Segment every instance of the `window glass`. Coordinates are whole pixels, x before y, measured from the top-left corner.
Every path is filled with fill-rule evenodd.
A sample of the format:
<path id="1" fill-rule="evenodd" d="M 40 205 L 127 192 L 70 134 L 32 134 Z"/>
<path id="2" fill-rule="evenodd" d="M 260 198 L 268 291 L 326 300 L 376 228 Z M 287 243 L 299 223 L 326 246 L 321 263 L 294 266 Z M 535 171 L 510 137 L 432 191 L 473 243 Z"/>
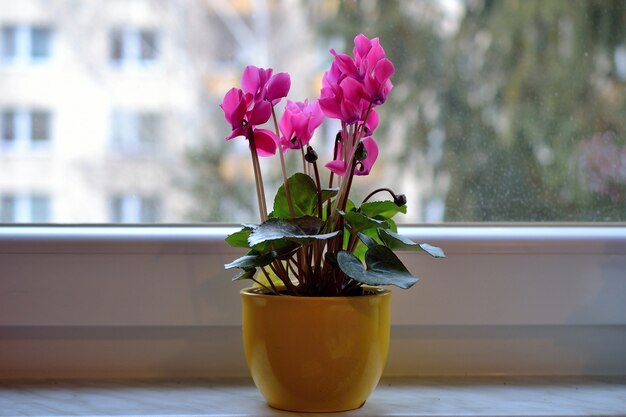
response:
<path id="1" fill-rule="evenodd" d="M 124 55 L 124 45 L 122 33 L 120 30 L 113 30 L 110 35 L 110 58 L 112 62 L 119 62 L 123 59 Z"/>
<path id="2" fill-rule="evenodd" d="M 354 35 L 361 33 L 379 39 L 395 69 L 392 92 L 379 110 L 380 122 L 374 134 L 380 154 L 369 175 L 354 179 L 352 199 L 357 203 L 372 189 L 387 186 L 407 196 L 408 211 L 399 223 L 483 222 L 623 222 L 626 218 L 626 4 L 623 0 L 553 0 L 549 1 L 435 0 L 431 1 L 371 0 L 216 0 L 182 2 L 174 0 L 105 1 L 19 0 L 0 6 L 0 149 L 2 221 L 38 221 L 83 223 L 134 222 L 217 222 L 240 223 L 259 221 L 248 142 L 241 137 L 225 141 L 231 130 L 219 106 L 229 88 L 237 87 L 247 64 L 291 73 L 290 101 L 318 99 L 323 76 L 334 59 L 329 49 L 352 54 Z M 324 183 L 330 173 L 322 166 L 330 161 L 339 124 L 327 118 L 310 142 L 318 153 Z M 282 180 L 277 157 L 261 159 L 269 205 Z M 285 156 L 289 173 L 301 169 L 301 157 L 292 151 Z M 18 183 L 26 196 L 43 195 L 47 199 L 23 198 L 16 191 Z M 54 148 L 37 146 L 54 140 Z M 285 100 L 276 107 L 280 118 Z M 79 210 L 88 200 L 90 209 Z M 272 121 L 263 127 L 274 130 Z"/>
<path id="3" fill-rule="evenodd" d="M 0 198 L 0 220 L 5 223 L 11 223 L 16 221 L 15 210 L 15 200 L 13 196 L 3 195 Z"/>
<path id="4" fill-rule="evenodd" d="M 3 143 L 7 144 L 15 140 L 16 135 L 15 134 L 15 112 L 10 110 L 6 110 L 1 112 L 1 119 L 0 121 L 1 125 L 2 137 Z"/>
<path id="5" fill-rule="evenodd" d="M 33 142 L 38 143 L 50 140 L 50 116 L 48 112 L 38 110 L 31 113 L 31 133 Z"/>
<path id="6" fill-rule="evenodd" d="M 15 27 L 9 26 L 3 26 L 0 30 L 0 57 L 3 59 L 9 60 L 15 57 L 16 53 L 16 31 Z"/>
<path id="7" fill-rule="evenodd" d="M 147 197 L 133 194 L 122 194 L 120 195 L 114 195 L 111 199 L 111 222 L 116 223 L 155 223 L 160 221 L 160 203 L 159 198 L 151 196 Z"/>
<path id="8" fill-rule="evenodd" d="M 151 61 L 156 59 L 157 55 L 157 43 L 156 34 L 152 31 L 148 31 L 144 30 L 139 32 L 140 40 L 140 60 L 145 61 Z"/>
<path id="9" fill-rule="evenodd" d="M 157 149 L 162 133 L 161 115 L 155 113 L 140 111 L 115 110 L 111 117 L 111 141 L 115 151 L 138 154 L 149 154 Z"/>
<path id="10" fill-rule="evenodd" d="M 50 55 L 51 39 L 50 41 L 51 33 L 50 28 L 36 27 L 32 29 L 31 36 L 31 56 L 34 58 L 45 58 Z"/>
<path id="11" fill-rule="evenodd" d="M 45 223 L 50 222 L 51 214 L 50 200 L 47 196 L 41 195 L 33 195 L 31 201 L 31 221 L 37 223 Z"/>
<path id="12" fill-rule="evenodd" d="M 49 223 L 51 219 L 51 204 L 49 196 L 38 193 L 9 193 L 0 195 L 0 220 L 5 223 Z"/>

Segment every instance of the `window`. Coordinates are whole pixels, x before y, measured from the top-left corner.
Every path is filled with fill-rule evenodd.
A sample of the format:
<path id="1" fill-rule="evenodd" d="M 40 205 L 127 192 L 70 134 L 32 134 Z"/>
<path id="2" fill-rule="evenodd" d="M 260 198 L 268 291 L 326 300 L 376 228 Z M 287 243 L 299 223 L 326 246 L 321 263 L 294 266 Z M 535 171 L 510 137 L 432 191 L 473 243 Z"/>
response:
<path id="1" fill-rule="evenodd" d="M 111 199 L 111 223 L 155 223 L 159 221 L 160 217 L 160 202 L 158 197 L 149 197 L 132 194 L 115 195 Z"/>
<path id="2" fill-rule="evenodd" d="M 47 195 L 41 194 L 4 194 L 0 196 L 0 223 L 46 223 L 51 221 L 51 204 L 50 199 Z"/>
<path id="3" fill-rule="evenodd" d="M 372 187 L 390 186 L 407 196 L 408 213 L 397 220 L 401 223 L 492 222 L 626 222 L 626 55 L 625 9 L 623 0 L 530 2 L 522 0 L 367 1 L 336 0 L 290 3 L 286 0 L 179 2 L 172 0 L 143 0 L 131 13 L 114 2 L 74 2 L 25 0 L 17 22 L 18 1 L 0 9 L 0 62 L 42 61 L 54 56 L 57 67 L 43 66 L 34 72 L 19 64 L 0 76 L 0 148 L 33 149 L 50 145 L 65 151 L 54 154 L 57 179 L 80 184 L 88 171 L 94 177 L 91 200 L 100 202 L 98 221 L 109 216 L 109 190 L 121 190 L 116 178 L 130 173 L 159 179 L 158 190 L 151 185 L 146 188 L 162 197 L 162 219 L 175 223 L 258 222 L 253 177 L 246 139 L 223 140 L 232 132 L 219 106 L 227 90 L 239 84 L 244 67 L 249 64 L 291 73 L 290 101 L 314 100 L 320 96 L 321 79 L 334 59 L 329 49 L 351 54 L 356 33 L 379 38 L 395 68 L 392 93 L 379 109 L 380 123 L 373 136 L 379 145 L 379 156 L 369 176 L 355 179 L 353 199 L 357 204 Z M 329 171 L 322 167 L 332 159 L 333 140 L 339 128 L 334 120 L 326 119 L 311 143 L 319 156 L 322 182 L 328 183 Z M 282 179 L 277 158 L 261 159 L 269 204 Z M 17 160 L 1 174 L 17 184 L 23 172 Z M 58 217 L 74 223 L 96 222 L 76 210 Z M 289 174 L 301 166 L 298 153 L 286 153 Z M 23 168 L 38 172 L 42 167 L 24 163 Z M 278 118 L 284 112 L 284 100 L 277 107 Z M 43 109 L 29 108 L 38 103 L 47 103 Z M 274 130 L 271 120 L 264 128 Z"/>
<path id="4" fill-rule="evenodd" d="M 112 145 L 115 150 L 123 153 L 138 154 L 144 154 L 154 152 L 160 145 L 162 129 L 161 117 L 158 113 L 150 112 L 114 111 L 111 116 L 111 141 Z"/>
<path id="5" fill-rule="evenodd" d="M 50 58 L 52 49 L 52 31 L 49 27 L 39 26 L 27 26 L 5 25 L 0 28 L 0 62 L 14 63 L 18 62 L 29 63 L 36 63 Z"/>
<path id="6" fill-rule="evenodd" d="M 43 110 L 5 109 L 0 112 L 0 127 L 2 148 L 10 150 L 34 150 L 45 149 L 49 144 L 51 140 L 51 117 L 50 112 Z"/>
<path id="7" fill-rule="evenodd" d="M 152 30 L 144 29 L 139 30 L 135 29 L 113 29 L 110 34 L 110 50 L 109 54 L 111 63 L 118 66 L 123 66 L 144 65 L 153 63 L 157 61 L 159 52 L 158 43 L 158 37 L 156 31 Z"/>

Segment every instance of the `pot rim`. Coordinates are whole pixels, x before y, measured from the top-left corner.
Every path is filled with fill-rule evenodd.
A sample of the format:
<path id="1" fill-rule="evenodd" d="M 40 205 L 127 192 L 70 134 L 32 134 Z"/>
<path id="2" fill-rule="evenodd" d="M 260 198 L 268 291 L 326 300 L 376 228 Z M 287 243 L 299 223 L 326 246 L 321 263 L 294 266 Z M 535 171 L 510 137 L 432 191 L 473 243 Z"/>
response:
<path id="1" fill-rule="evenodd" d="M 275 294 L 267 293 L 265 289 L 257 287 L 248 287 L 240 290 L 240 296 L 266 298 L 296 301 L 297 300 L 314 300 L 322 302 L 329 302 L 343 300 L 353 300 L 383 297 L 387 296 L 387 297 L 391 296 L 392 291 L 388 289 L 380 287 L 365 287 L 373 293 L 361 295 L 339 296 L 298 296 L 287 294 L 283 294 L 277 297 Z"/>

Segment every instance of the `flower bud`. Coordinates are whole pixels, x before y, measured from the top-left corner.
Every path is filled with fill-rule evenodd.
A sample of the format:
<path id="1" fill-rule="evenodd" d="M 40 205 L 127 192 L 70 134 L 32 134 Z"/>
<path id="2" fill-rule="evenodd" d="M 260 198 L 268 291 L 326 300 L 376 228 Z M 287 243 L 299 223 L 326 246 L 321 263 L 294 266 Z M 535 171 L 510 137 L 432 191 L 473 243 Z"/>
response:
<path id="1" fill-rule="evenodd" d="M 394 196 L 394 203 L 399 207 L 406 205 L 407 201 L 407 199 L 405 195 L 403 194 L 398 194 Z"/>
<path id="2" fill-rule="evenodd" d="M 364 142 L 360 142 L 357 147 L 356 151 L 355 152 L 355 159 L 358 161 L 362 161 L 366 159 L 368 155 L 368 153 L 363 143 Z"/>
<path id="3" fill-rule="evenodd" d="M 313 163 L 317 161 L 318 157 L 317 153 L 315 152 L 311 146 L 308 146 L 307 149 L 305 156 L 305 160 L 310 163 Z"/>

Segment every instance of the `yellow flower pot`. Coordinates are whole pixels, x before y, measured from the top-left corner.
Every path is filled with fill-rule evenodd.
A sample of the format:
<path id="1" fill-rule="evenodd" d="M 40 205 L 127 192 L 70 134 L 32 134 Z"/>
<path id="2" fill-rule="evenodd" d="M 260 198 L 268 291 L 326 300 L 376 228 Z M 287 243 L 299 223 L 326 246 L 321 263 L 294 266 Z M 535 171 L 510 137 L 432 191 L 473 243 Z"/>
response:
<path id="1" fill-rule="evenodd" d="M 243 289 L 241 293 L 243 309 L 243 336 L 246 359 L 254 382 L 270 406 L 283 410 L 307 412 L 321 412 L 344 411 L 361 407 L 377 385 L 385 366 L 389 344 L 391 291 L 376 288 L 371 295 L 344 297 L 302 297 L 269 295 L 258 289 Z"/>

